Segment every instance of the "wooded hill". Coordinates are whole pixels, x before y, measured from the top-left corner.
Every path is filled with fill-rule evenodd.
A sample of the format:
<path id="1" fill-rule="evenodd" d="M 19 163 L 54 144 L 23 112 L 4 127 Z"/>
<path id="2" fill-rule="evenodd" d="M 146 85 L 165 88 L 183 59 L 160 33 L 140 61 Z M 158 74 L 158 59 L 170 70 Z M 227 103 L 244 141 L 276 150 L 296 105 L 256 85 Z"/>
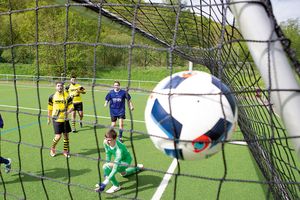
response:
<path id="1" fill-rule="evenodd" d="M 77 76 L 86 77 L 91 77 L 93 73 L 93 65 L 98 70 L 122 66 L 126 68 L 129 62 L 136 67 L 147 68 L 148 66 L 155 67 L 168 66 L 170 61 L 169 54 L 166 50 L 157 50 L 162 47 L 138 34 L 135 35 L 135 45 L 141 48 L 133 48 L 132 52 L 128 51 L 132 42 L 132 30 L 120 25 L 113 21 L 104 17 L 99 20 L 97 13 L 91 11 L 82 7 L 76 6 L 64 7 L 65 0 L 42 0 L 38 1 L 39 10 L 36 12 L 36 1 L 26 1 L 12 0 L 0 4 L 0 22 L 1 26 L 0 33 L 0 63 L 13 63 L 31 64 L 35 66 L 39 66 L 39 74 L 44 75 L 60 76 L 66 67 L 66 76 L 76 72 Z M 293 42 L 293 47 L 297 49 L 297 55 L 299 55 L 300 44 L 299 29 L 299 24 L 295 21 L 291 21 L 282 25 Z M 174 54 L 172 56 L 172 62 L 174 66 L 187 66 L 187 61 Z M 163 11 L 160 13 L 165 14 L 170 24 L 175 23 L 175 17 L 169 13 Z M 189 11 L 184 11 L 182 15 L 190 15 Z M 177 41 L 184 40 L 179 34 Z M 220 26 L 216 23 L 210 23 L 211 26 Z M 208 23 L 210 20 L 204 20 L 203 23 Z M 185 28 L 189 32 L 189 26 Z M 168 39 L 172 40 L 172 34 Z M 196 38 L 190 40 L 196 42 Z M 65 12 L 67 8 L 69 12 Z M 151 12 L 146 10 L 143 12 Z"/>

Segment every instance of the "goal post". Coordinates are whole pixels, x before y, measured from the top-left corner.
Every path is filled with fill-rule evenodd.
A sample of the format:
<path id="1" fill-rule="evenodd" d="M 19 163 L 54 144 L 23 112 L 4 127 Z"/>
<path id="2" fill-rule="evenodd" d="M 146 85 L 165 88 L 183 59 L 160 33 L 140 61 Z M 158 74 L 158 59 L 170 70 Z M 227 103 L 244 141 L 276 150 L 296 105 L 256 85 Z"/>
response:
<path id="1" fill-rule="evenodd" d="M 254 199 L 268 198 L 277 199 L 300 199 L 299 174 L 300 138 L 300 93 L 299 86 L 300 64 L 277 23 L 269 0 L 201 0 L 197 1 L 169 0 L 122 1 L 108 0 L 34 0 L 30 1 L 9 1 L 0 4 L 0 53 L 0 83 L 6 90 L 0 106 L 0 111 L 8 122 L 5 130 L 1 132 L 0 143 L 3 155 L 11 158 L 16 161 L 11 171 L 20 176 L 1 175 L 0 199 L 11 197 L 40 199 L 44 197 L 48 199 L 71 198 L 75 197 L 82 199 L 107 198 L 105 194 L 95 194 L 93 183 L 102 182 L 103 172 L 100 167 L 107 162 L 103 157 L 102 132 L 111 126 L 109 111 L 98 103 L 111 89 L 111 83 L 115 80 L 119 80 L 133 96 L 136 109 L 125 122 L 123 131 L 128 149 L 132 155 L 131 167 L 136 167 L 138 163 L 144 163 L 144 171 L 128 181 L 121 181 L 123 189 L 112 196 L 120 199 L 151 199 L 156 198 L 158 193 L 163 194 L 162 198 L 171 196 L 175 199 L 192 199 L 196 196 L 204 196 L 210 199 L 231 198 L 233 192 L 237 199 L 250 192 Z M 209 140 L 201 142 L 195 136 L 185 140 L 177 138 L 172 145 L 182 142 L 191 142 L 190 149 L 199 149 L 209 143 L 213 146 L 222 141 L 221 151 L 212 158 L 201 161 L 173 161 L 175 170 L 170 170 L 166 166 L 170 165 L 170 159 L 159 154 L 149 139 L 153 137 L 160 137 L 147 132 L 145 124 L 145 107 L 148 98 L 153 98 L 154 88 L 163 78 L 171 79 L 179 70 L 188 72 L 194 70 L 208 72 L 226 85 L 231 90 L 210 90 L 201 83 L 192 84 L 183 92 L 187 95 L 196 97 L 191 101 L 185 100 L 185 105 L 195 101 L 197 106 L 202 106 L 201 98 L 228 95 L 233 95 L 238 109 L 238 124 L 232 137 L 225 140 L 214 136 Z M 53 127 L 47 125 L 47 99 L 55 90 L 53 83 L 57 80 L 64 80 L 71 75 L 76 75 L 79 82 L 88 92 L 83 98 L 85 118 L 74 120 L 76 125 L 83 121 L 81 136 L 90 135 L 83 143 L 80 135 L 71 135 L 71 159 L 48 158 L 53 142 L 53 131 Z M 200 119 L 193 110 L 196 105 L 185 115 L 195 115 L 193 124 L 187 125 L 185 121 L 179 120 L 184 126 L 194 126 L 197 122 L 209 126 L 210 120 Z M 174 179 L 166 190 L 160 188 L 160 177 L 166 182 L 165 173 Z M 53 172 L 53 161 L 58 166 L 65 166 L 66 170 L 58 170 L 62 177 Z M 216 123 L 215 129 L 226 132 L 229 123 L 221 124 Z M 228 107 L 223 101 L 217 102 L 222 108 L 223 120 L 227 118 L 224 108 Z M 175 108 L 170 101 L 175 95 L 170 95 L 165 103 L 167 107 Z M 199 139 L 205 133 L 216 134 L 208 126 L 206 132 L 199 131 Z M 193 87 L 206 87 L 207 91 L 191 91 Z M 176 127 L 174 122 L 167 124 L 169 130 L 174 132 Z M 174 110 L 161 121 L 168 123 L 166 119 L 173 118 Z M 63 188 L 59 194 L 51 192 L 54 188 Z M 148 180 L 153 182 L 151 187 L 143 188 Z M 174 152 L 182 151 L 180 146 L 175 145 Z M 186 180 L 194 184 L 181 187 Z M 31 152 L 33 159 L 28 159 L 27 151 Z M 89 170 L 79 171 L 83 164 Z M 57 148 L 58 152 L 64 148 L 62 143 Z M 33 192 L 38 185 L 42 186 L 38 192 Z M 36 180 L 29 184 L 25 184 L 29 179 Z M 172 90 L 178 86 L 172 82 Z M 180 78 L 178 82 L 184 81 L 186 77 Z M 205 185 L 211 185 L 208 191 Z M 183 105 L 176 105 L 181 109 Z"/>
<path id="2" fill-rule="evenodd" d="M 257 2 L 257 0 L 231 0 L 231 10 L 237 21 L 238 27 L 247 43 L 249 50 L 258 69 L 270 94 L 270 99 L 273 105 L 275 111 L 281 118 L 295 146 L 295 151 L 300 159 L 300 137 L 299 139 L 300 129 L 299 123 L 300 121 L 300 91 L 299 93 L 300 88 L 292 68 L 290 65 L 279 38 L 274 30 L 274 20 L 269 17 L 262 3 Z"/>

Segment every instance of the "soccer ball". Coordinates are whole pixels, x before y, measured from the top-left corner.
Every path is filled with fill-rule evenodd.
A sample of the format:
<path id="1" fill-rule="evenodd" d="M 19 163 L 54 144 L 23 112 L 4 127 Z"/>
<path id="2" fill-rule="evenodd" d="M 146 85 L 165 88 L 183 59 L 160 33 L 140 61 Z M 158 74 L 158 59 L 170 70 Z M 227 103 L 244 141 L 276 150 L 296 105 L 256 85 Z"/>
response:
<path id="1" fill-rule="evenodd" d="M 235 128 L 237 120 L 237 108 L 235 99 L 228 87 L 217 78 L 210 74 L 198 71 L 190 71 L 186 72 L 179 72 L 160 81 L 149 96 L 145 110 L 145 117 L 146 127 L 152 141 L 157 148 L 166 154 L 172 157 L 184 160 L 193 160 L 207 158 L 221 150 L 222 145 L 222 141 L 230 138 Z"/>

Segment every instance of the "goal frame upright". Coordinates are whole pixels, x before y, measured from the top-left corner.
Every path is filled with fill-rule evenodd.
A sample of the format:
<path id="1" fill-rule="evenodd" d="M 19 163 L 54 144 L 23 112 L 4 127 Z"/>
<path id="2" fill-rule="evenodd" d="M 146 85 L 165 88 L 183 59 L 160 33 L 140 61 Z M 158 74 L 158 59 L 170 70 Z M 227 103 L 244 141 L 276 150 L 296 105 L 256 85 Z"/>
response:
<path id="1" fill-rule="evenodd" d="M 289 135 L 292 139 L 298 158 L 300 158 L 300 128 L 299 124 L 300 120 L 300 87 L 295 76 L 295 73 L 292 68 L 286 55 L 280 40 L 275 31 L 275 22 L 268 14 L 262 2 L 258 2 L 257 0 L 230 0 L 230 8 L 238 24 L 238 28 L 241 32 L 246 42 L 254 62 L 258 69 L 270 94 L 270 100 L 275 111 L 281 118 L 286 128 Z"/>

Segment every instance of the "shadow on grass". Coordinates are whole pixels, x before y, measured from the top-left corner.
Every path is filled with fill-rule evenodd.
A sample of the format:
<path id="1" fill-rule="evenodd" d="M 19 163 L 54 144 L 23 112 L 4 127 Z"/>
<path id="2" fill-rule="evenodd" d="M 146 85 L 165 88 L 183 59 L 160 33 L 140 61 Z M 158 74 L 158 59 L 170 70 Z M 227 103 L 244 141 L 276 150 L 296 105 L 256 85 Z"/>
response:
<path id="1" fill-rule="evenodd" d="M 88 149 L 81 149 L 80 153 L 79 151 L 78 154 L 87 156 L 89 155 L 93 155 L 93 154 L 97 155 L 98 154 L 98 150 L 97 148 L 91 149 L 92 148 Z M 100 153 L 104 153 L 105 152 L 104 148 L 100 147 L 99 149 Z"/>
<path id="2" fill-rule="evenodd" d="M 10 184 L 19 183 L 21 177 L 22 182 L 28 182 L 41 181 L 41 178 L 39 177 L 48 177 L 44 179 L 46 180 L 49 178 L 50 179 L 59 179 L 59 181 L 63 181 L 64 182 L 68 181 L 69 177 L 68 176 L 68 170 L 65 168 L 55 168 L 53 169 L 45 170 L 43 176 L 41 171 L 35 172 L 31 172 L 32 175 L 28 174 L 21 174 L 21 176 L 20 178 L 18 174 L 13 174 L 12 173 L 11 178 L 14 178 L 14 180 L 4 182 L 6 183 L 4 184 Z M 74 169 L 70 169 L 70 174 L 71 178 L 73 177 L 80 176 L 91 171 L 92 170 L 87 168 L 85 169 L 76 170 Z"/>
<path id="3" fill-rule="evenodd" d="M 115 194 L 117 195 L 121 195 L 133 197 L 138 189 L 139 194 L 140 192 L 148 190 L 152 188 L 157 188 L 159 185 L 162 179 L 161 177 L 152 175 L 144 174 L 139 174 L 138 177 L 138 186 L 136 180 L 136 176 L 134 175 L 129 176 L 125 181 L 120 181 L 120 184 L 122 188 L 122 190 Z M 112 196 L 108 196 L 105 198 L 109 199 L 113 199 L 116 197 Z"/>
<path id="4" fill-rule="evenodd" d="M 70 134 L 80 134 L 81 132 L 85 132 L 90 131 L 94 132 L 94 127 L 92 126 L 85 125 L 81 128 L 76 128 L 76 132 L 74 133 L 70 132 Z M 97 131 L 98 133 L 98 130 Z"/>
<path id="5" fill-rule="evenodd" d="M 98 155 L 98 149 L 96 148 L 92 149 L 81 149 L 80 152 L 71 152 L 71 154 L 77 154 L 86 156 L 97 155 Z M 126 141 L 125 145 L 127 149 L 131 149 L 132 148 L 130 144 L 130 141 Z M 105 153 L 105 151 L 103 147 L 101 146 L 103 146 L 102 143 L 99 149 L 99 150 L 101 154 L 104 153 Z"/>
<path id="6" fill-rule="evenodd" d="M 77 128 L 77 132 L 73 133 L 72 132 L 68 133 L 71 135 L 82 134 L 90 133 L 94 134 L 94 128 L 95 127 L 86 125 L 87 126 L 83 126 L 83 128 Z M 141 140 L 149 138 L 150 137 L 146 134 L 137 133 L 133 133 L 132 135 L 133 141 Z M 97 127 L 97 134 L 100 140 L 102 140 L 103 137 L 104 139 L 104 134 L 108 129 L 109 128 Z M 123 134 L 123 139 L 124 143 L 126 141 L 130 142 L 130 133 L 124 131 Z M 118 134 L 118 130 L 116 127 L 116 131 Z"/>
<path id="7" fill-rule="evenodd" d="M 150 138 L 146 135 L 144 134 L 133 134 L 133 137 L 132 135 L 133 142 L 138 140 L 142 140 Z M 126 142 L 130 143 L 130 137 L 129 133 L 125 133 L 127 134 L 123 134 L 123 141 Z"/>

